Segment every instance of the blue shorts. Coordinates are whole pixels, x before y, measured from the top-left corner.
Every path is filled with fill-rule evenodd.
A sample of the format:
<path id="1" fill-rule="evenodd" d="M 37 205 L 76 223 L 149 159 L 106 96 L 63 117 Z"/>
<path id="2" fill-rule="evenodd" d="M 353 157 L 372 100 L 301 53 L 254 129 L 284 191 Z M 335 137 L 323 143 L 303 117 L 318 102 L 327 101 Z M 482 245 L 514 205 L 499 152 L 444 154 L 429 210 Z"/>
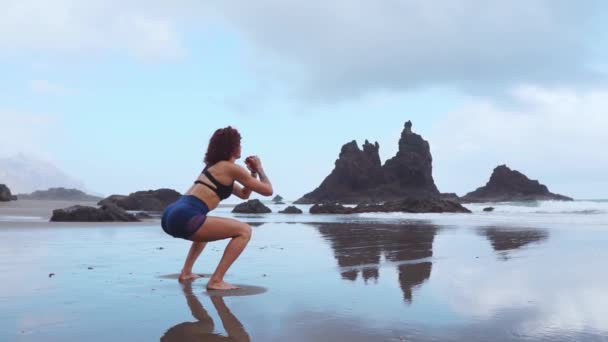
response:
<path id="1" fill-rule="evenodd" d="M 175 202 L 170 205 L 164 210 L 161 221 L 161 226 L 166 233 L 176 238 L 188 239 L 202 226 L 206 219 L 209 210 L 206 204 L 197 197 L 189 195 L 182 196 Z"/>

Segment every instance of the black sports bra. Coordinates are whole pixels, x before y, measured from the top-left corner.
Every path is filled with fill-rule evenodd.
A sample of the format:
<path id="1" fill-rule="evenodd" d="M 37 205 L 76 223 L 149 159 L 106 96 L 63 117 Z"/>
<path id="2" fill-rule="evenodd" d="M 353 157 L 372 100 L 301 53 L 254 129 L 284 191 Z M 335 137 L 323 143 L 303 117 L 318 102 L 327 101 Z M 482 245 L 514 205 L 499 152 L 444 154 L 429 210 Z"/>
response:
<path id="1" fill-rule="evenodd" d="M 206 166 L 202 172 L 215 186 L 215 188 L 208 184 L 199 180 L 195 180 L 194 184 L 200 184 L 206 186 L 215 192 L 221 200 L 228 198 L 232 193 L 233 189 L 234 181 L 229 185 L 225 185 L 216 180 L 209 172 L 208 169 L 209 166 Z"/>

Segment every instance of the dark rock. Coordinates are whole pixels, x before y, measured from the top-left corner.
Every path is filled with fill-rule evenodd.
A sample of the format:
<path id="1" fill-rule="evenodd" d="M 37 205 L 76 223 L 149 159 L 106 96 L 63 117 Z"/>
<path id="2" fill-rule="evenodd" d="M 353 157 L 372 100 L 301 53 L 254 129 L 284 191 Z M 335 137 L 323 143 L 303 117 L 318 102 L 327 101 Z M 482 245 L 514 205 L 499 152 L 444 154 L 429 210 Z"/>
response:
<path id="1" fill-rule="evenodd" d="M 460 197 L 455 193 L 441 193 L 440 196 L 441 199 L 449 200 L 458 202 L 459 200 L 460 202 Z"/>
<path id="2" fill-rule="evenodd" d="M 491 212 L 495 210 L 495 208 L 493 207 L 487 207 L 482 210 L 485 212 Z"/>
<path id="3" fill-rule="evenodd" d="M 288 214 L 301 214 L 303 213 L 302 210 L 294 206 L 288 206 L 288 207 L 281 211 L 279 211 L 279 213 Z"/>
<path id="4" fill-rule="evenodd" d="M 121 195 L 113 195 L 104 199 L 97 204 L 101 205 L 108 204 L 108 203 L 116 205 L 126 210 L 141 211 L 161 212 L 169 205 L 177 200 L 181 195 L 177 191 L 170 189 L 157 189 L 159 190 L 138 191 L 127 196 Z"/>
<path id="5" fill-rule="evenodd" d="M 232 211 L 232 213 L 272 213 L 271 209 L 265 206 L 261 201 L 257 199 L 253 199 L 243 203 L 236 205 Z"/>
<path id="6" fill-rule="evenodd" d="M 143 220 L 141 219 L 151 219 L 152 217 L 151 215 L 145 212 L 138 212 L 134 214 L 137 219 Z"/>
<path id="7" fill-rule="evenodd" d="M 79 190 L 75 189 L 68 189 L 61 187 L 51 188 L 47 190 L 39 190 L 34 192 L 30 194 L 18 194 L 19 198 L 23 199 L 32 200 L 53 200 L 76 201 L 90 201 L 92 202 L 101 200 L 101 197 L 89 195 Z"/>
<path id="8" fill-rule="evenodd" d="M 345 207 L 340 204 L 335 203 L 331 204 L 316 204 L 311 207 L 309 211 L 312 214 L 349 214 L 354 213 L 353 208 Z"/>
<path id="9" fill-rule="evenodd" d="M 386 185 L 384 185 L 386 194 L 393 194 L 387 199 L 412 198 L 438 198 L 440 194 L 434 182 L 432 175 L 432 159 L 429 143 L 419 135 L 412 132 L 412 124 L 409 120 L 406 124 L 399 141 L 399 149 L 396 156 L 386 161 L 385 165 L 383 166 Z"/>
<path id="10" fill-rule="evenodd" d="M 419 135 L 412 132 L 412 124 L 408 121 L 405 126 L 399 141 L 399 150 L 395 156 L 382 165 L 380 160 L 378 143 L 372 144 L 366 140 L 361 151 L 355 140 L 346 144 L 342 147 L 339 157 L 336 161 L 334 170 L 325 179 L 318 188 L 299 199 L 294 203 L 303 204 L 330 202 L 352 203 L 377 202 L 407 198 L 439 198 L 440 194 L 434 183 L 432 175 L 432 160 L 429 144 Z"/>
<path id="11" fill-rule="evenodd" d="M 123 209 L 111 204 L 107 204 L 97 208 L 78 205 L 69 207 L 64 209 L 60 209 L 54 210 L 50 221 L 57 222 L 110 222 L 114 221 L 129 222 L 139 221 L 135 216 L 128 213 Z"/>
<path id="12" fill-rule="evenodd" d="M 342 148 L 338 158 L 335 163 L 335 168 L 325 179 L 318 188 L 296 201 L 297 204 L 308 204 L 332 201 L 336 201 L 357 203 L 369 196 L 371 191 L 383 182 L 383 173 L 379 153 L 379 146 L 377 142 L 373 145 L 366 140 L 362 151 L 355 141 L 345 144 Z"/>
<path id="13" fill-rule="evenodd" d="M 0 184 L 0 202 L 3 201 L 7 202 L 8 201 L 16 200 L 16 199 L 11 193 L 10 189 L 4 184 Z"/>
<path id="14" fill-rule="evenodd" d="M 387 202 L 383 204 L 359 205 L 353 210 L 358 213 L 371 212 L 396 212 L 419 213 L 442 213 L 446 212 L 453 213 L 468 213 L 472 212 L 459 203 L 454 201 L 432 198 L 408 198 L 401 200 Z"/>
<path id="15" fill-rule="evenodd" d="M 344 207 L 343 205 L 337 204 L 314 205 L 310 210 L 310 214 L 346 214 L 376 212 L 396 212 L 419 213 L 442 213 L 446 212 L 455 213 L 470 213 L 470 211 L 457 202 L 453 201 L 438 199 L 432 199 L 408 198 L 406 199 L 386 202 L 382 204 L 360 204 L 354 208 Z"/>
<path id="16" fill-rule="evenodd" d="M 276 204 L 284 204 L 283 201 L 284 200 L 282 196 L 278 195 L 277 195 L 271 200 Z"/>
<path id="17" fill-rule="evenodd" d="M 497 202 L 520 201 L 551 200 L 562 200 L 569 201 L 573 199 L 562 195 L 551 193 L 545 185 L 541 184 L 536 180 L 531 180 L 526 176 L 518 171 L 512 170 L 505 165 L 502 165 L 495 168 L 487 184 L 468 194 L 461 198 L 462 203 L 483 202 Z"/>
<path id="18" fill-rule="evenodd" d="M 51 278 L 56 275 L 55 274 L 55 273 L 51 273 L 47 276 L 50 278 Z"/>

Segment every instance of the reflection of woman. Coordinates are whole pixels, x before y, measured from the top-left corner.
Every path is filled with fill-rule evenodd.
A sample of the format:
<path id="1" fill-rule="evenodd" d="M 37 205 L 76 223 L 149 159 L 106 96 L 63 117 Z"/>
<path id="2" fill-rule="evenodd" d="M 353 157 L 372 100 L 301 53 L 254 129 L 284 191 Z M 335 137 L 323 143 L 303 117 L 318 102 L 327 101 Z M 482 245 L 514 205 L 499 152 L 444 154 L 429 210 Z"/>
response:
<path id="1" fill-rule="evenodd" d="M 189 190 L 174 203 L 167 207 L 162 216 L 161 225 L 164 231 L 173 237 L 186 239 L 193 242 L 179 277 L 180 282 L 200 277 L 192 272 L 193 265 L 205 246 L 207 242 L 225 239 L 231 239 L 215 271 L 209 280 L 206 288 L 216 290 L 228 290 L 238 288 L 223 281 L 224 276 L 229 268 L 245 248 L 251 238 L 251 227 L 247 224 L 231 218 L 208 216 L 209 212 L 217 207 L 221 200 L 228 198 L 232 194 L 243 199 L 247 199 L 253 191 L 268 197 L 273 194 L 273 188 L 265 173 L 260 159 L 256 156 L 250 157 L 247 165 L 251 173 L 235 163 L 241 156 L 241 136 L 237 130 L 229 126 L 216 130 L 210 140 L 205 157 L 206 166 Z"/>
<path id="2" fill-rule="evenodd" d="M 192 290 L 192 285 L 190 281 L 183 284 L 183 291 L 192 314 L 197 321 L 181 323 L 171 328 L 159 340 L 168 342 L 179 341 L 235 341 L 239 342 L 250 341 L 249 336 L 243 326 L 231 312 L 225 304 L 223 298 L 219 296 L 212 296 L 211 300 L 222 322 L 224 328 L 229 336 L 223 336 L 214 332 L 214 323 L 211 317 L 204 308 Z"/>

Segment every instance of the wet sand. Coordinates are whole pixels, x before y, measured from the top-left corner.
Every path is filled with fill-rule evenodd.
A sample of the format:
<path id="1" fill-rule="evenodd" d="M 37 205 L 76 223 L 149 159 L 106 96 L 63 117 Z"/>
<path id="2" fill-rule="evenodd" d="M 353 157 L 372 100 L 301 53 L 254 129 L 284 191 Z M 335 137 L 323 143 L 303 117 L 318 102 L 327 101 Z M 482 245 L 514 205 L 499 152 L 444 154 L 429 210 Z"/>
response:
<path id="1" fill-rule="evenodd" d="M 0 341 L 200 341 L 563 341 L 608 341 L 608 277 L 603 271 L 608 253 L 608 229 L 581 226 L 466 224 L 456 219 L 454 225 L 429 221 L 342 222 L 338 219 L 331 222 L 284 223 L 270 222 L 256 225 L 251 243 L 225 279 L 258 290 L 234 296 L 219 295 L 205 291 L 206 277 L 182 286 L 175 278 L 189 247 L 187 242 L 166 236 L 155 221 L 133 224 L 0 223 Z M 195 267 L 195 272 L 210 275 L 221 256 L 225 242 L 209 243 Z"/>
<path id="2" fill-rule="evenodd" d="M 38 200 L 16 200 L 18 201 L 0 202 L 0 222 L 7 221 L 11 222 L 18 221 L 33 222 L 48 221 L 52 215 L 52 210 L 66 208 L 75 205 L 80 205 L 97 207 L 97 203 L 88 201 L 60 201 Z"/>

